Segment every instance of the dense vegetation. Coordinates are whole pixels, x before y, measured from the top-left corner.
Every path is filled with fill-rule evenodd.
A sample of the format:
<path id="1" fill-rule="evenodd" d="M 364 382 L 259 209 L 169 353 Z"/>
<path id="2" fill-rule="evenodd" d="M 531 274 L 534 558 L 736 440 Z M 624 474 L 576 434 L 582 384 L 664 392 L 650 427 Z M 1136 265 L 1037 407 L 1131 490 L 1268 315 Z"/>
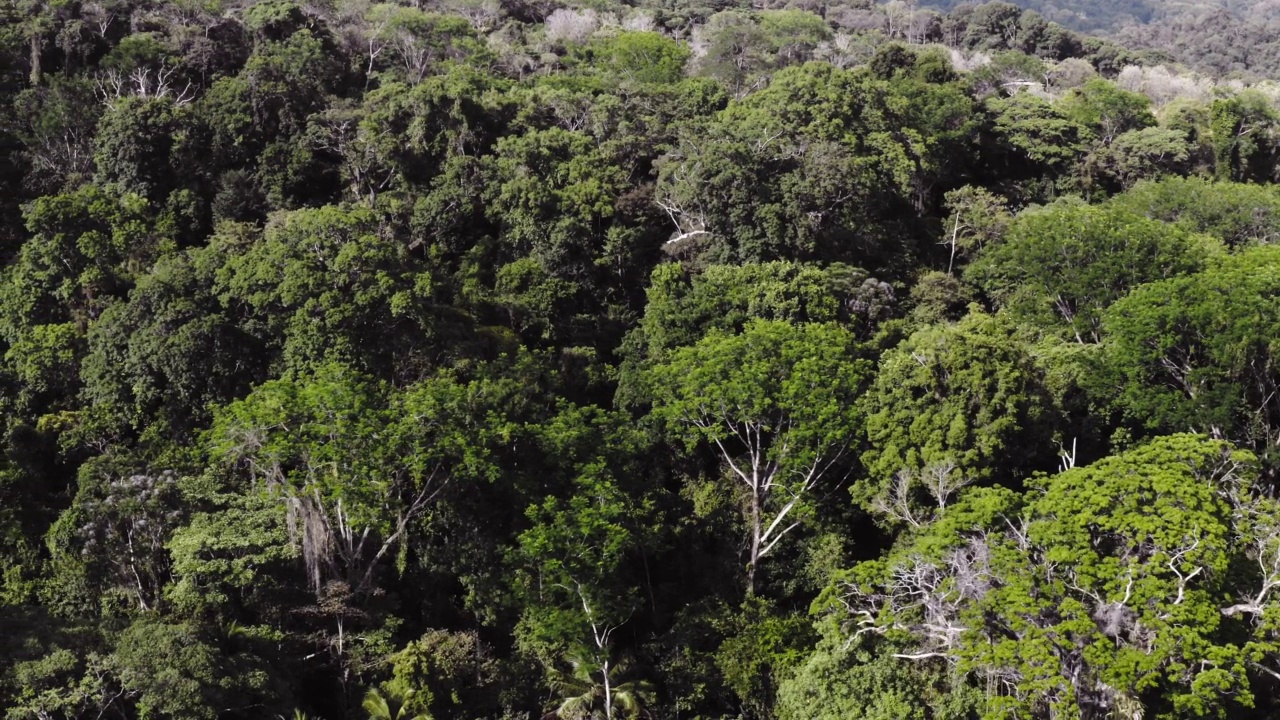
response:
<path id="1" fill-rule="evenodd" d="M 330 1 L 9 0 L 0 4 L 0 700 L 5 720 L 347 718 L 464 720 L 621 718 L 866 719 L 1276 717 L 1280 682 L 1280 269 L 1280 111 L 1272 84 L 1208 80 L 999 2 L 938 13 L 897 4 L 595 3 L 565 6 L 546 0 Z"/>

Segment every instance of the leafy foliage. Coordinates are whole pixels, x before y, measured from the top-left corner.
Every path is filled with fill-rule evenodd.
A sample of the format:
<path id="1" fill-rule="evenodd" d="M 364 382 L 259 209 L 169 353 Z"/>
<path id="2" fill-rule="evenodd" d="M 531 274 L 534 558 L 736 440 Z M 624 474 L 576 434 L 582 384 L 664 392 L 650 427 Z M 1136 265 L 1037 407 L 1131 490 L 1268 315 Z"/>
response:
<path id="1" fill-rule="evenodd" d="M 1212 9 L 1029 0 L 934 8 L 905 3 L 552 2 L 545 0 L 8 0 L 0 3 L 0 706 L 6 719 L 696 718 L 1275 717 L 1280 714 L 1275 487 L 1280 426 L 1275 355 L 1278 119 L 1272 11 L 1260 5 Z"/>

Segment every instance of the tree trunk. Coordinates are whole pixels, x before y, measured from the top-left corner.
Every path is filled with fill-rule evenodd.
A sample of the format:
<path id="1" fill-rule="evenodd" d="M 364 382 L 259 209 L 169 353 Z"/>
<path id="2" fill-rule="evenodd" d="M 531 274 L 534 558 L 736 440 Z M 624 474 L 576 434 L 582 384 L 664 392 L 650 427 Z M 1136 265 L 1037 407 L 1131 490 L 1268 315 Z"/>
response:
<path id="1" fill-rule="evenodd" d="M 613 716 L 612 711 L 612 692 L 610 682 L 610 678 L 609 661 L 606 659 L 603 664 L 603 675 L 605 694 L 605 702 L 606 720 L 612 720 Z"/>
<path id="2" fill-rule="evenodd" d="M 960 220 L 958 213 L 954 223 L 950 244 L 950 255 L 948 267 L 948 275 L 953 275 L 954 262 L 956 254 L 956 250 Z"/>
<path id="3" fill-rule="evenodd" d="M 42 72 L 41 57 L 43 44 L 41 36 L 37 33 L 30 38 L 30 84 L 35 87 L 40 85 L 42 77 Z"/>
<path id="4" fill-rule="evenodd" d="M 761 500 L 758 480 L 752 490 L 751 522 L 752 534 L 749 562 L 747 570 L 747 597 L 754 596 L 755 588 L 755 576 L 758 562 L 760 557 L 762 537 Z"/>

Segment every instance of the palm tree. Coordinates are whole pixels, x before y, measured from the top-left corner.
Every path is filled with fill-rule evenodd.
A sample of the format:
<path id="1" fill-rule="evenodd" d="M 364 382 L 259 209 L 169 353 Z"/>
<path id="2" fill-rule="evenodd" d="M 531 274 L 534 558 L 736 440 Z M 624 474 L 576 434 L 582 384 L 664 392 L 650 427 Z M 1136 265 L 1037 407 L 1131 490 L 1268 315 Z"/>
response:
<path id="1" fill-rule="evenodd" d="M 553 670 L 552 686 L 560 697 L 555 708 L 546 717 L 561 720 L 600 720 L 633 719 L 641 716 L 644 704 L 652 690 L 652 685 L 642 679 L 625 679 L 631 665 L 625 659 L 613 662 L 606 656 L 602 659 L 590 653 L 580 650 L 568 658 L 569 670 Z"/>
<path id="2" fill-rule="evenodd" d="M 370 689 L 363 699 L 362 706 L 369 715 L 369 720 L 432 720 L 429 713 L 423 712 L 411 715 L 407 705 L 415 692 L 411 690 L 402 691 L 384 686 L 383 691 L 376 688 Z"/>

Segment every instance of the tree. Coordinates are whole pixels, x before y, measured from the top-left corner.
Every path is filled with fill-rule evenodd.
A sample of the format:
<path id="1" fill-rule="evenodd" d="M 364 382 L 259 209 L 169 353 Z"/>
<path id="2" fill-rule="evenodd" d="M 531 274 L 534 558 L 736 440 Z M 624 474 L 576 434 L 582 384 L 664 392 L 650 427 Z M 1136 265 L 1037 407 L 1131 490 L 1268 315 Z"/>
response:
<path id="1" fill-rule="evenodd" d="M 191 623 L 168 622 L 147 618 L 136 621 L 121 633 L 109 662 L 121 685 L 122 696 L 133 699 L 139 717 L 181 717 L 201 720 L 217 718 L 221 712 L 281 712 L 290 698 L 279 696 L 269 664 L 252 653 L 224 650 Z"/>
<path id="2" fill-rule="evenodd" d="M 1211 106 L 1211 141 L 1214 155 L 1216 177 L 1235 182 L 1272 180 L 1272 167 L 1278 150 L 1272 138 L 1278 121 L 1277 114 L 1266 99 L 1255 91 L 1247 91 L 1233 97 L 1215 100 Z"/>
<path id="3" fill-rule="evenodd" d="M 100 121 L 95 143 L 94 163 L 97 169 L 96 179 L 100 184 L 117 186 L 119 192 L 136 194 L 154 202 L 164 200 L 179 184 L 179 178 L 188 174 L 181 169 L 179 145 L 184 141 L 185 112 L 169 97 L 150 98 L 126 97 L 113 103 Z"/>
<path id="4" fill-rule="evenodd" d="M 364 52 L 367 57 L 366 76 L 393 69 L 410 84 L 419 83 L 442 63 L 464 59 L 483 50 L 482 44 L 477 41 L 475 30 L 467 20 L 456 15 L 431 13 L 418 9 L 383 3 L 371 6 L 368 16 Z"/>
<path id="5" fill-rule="evenodd" d="M 204 249 L 165 257 L 140 279 L 127 301 L 109 306 L 87 332 L 87 354 L 78 370 L 85 383 L 83 392 L 94 412 L 111 427 L 141 431 L 152 425 L 157 434 L 186 435 L 209 421 L 209 408 L 245 394 L 253 380 L 264 377 L 262 346 L 236 323 L 214 295 L 217 254 Z"/>
<path id="6" fill-rule="evenodd" d="M 84 591 L 108 597 L 119 596 L 142 611 L 156 610 L 162 606 L 164 589 L 170 577 L 170 561 L 165 545 L 185 515 L 177 485 L 177 477 L 172 471 L 146 472 L 131 471 L 127 463 L 106 458 L 82 465 L 75 502 L 61 516 L 50 532 L 50 547 L 56 557 L 67 561 L 61 565 L 69 572 L 83 575 Z"/>
<path id="7" fill-rule="evenodd" d="M 1090 63 L 1079 58 L 1068 58 L 1054 66 L 1047 72 L 1047 89 L 1058 91 L 1068 90 L 1081 86 L 1089 80 L 1097 76 L 1096 71 Z"/>
<path id="8" fill-rule="evenodd" d="M 346 182 L 348 195 L 356 202 L 373 207 L 382 193 L 393 188 L 397 172 L 389 160 L 391 139 L 390 134 L 381 123 L 370 121 L 359 108 L 334 107 L 311 116 L 306 138 L 314 149 L 336 156 L 340 163 L 342 179 Z"/>
<path id="9" fill-rule="evenodd" d="M 1101 79 L 1093 79 L 1070 91 L 1057 103 L 1057 109 L 1070 119 L 1095 133 L 1098 141 L 1104 145 L 1109 145 L 1121 134 L 1154 126 L 1156 121 L 1150 107 L 1150 100 L 1143 95 L 1121 89 L 1112 82 Z"/>
<path id="10" fill-rule="evenodd" d="M 1280 196 L 1269 187 L 1239 183 L 1216 182 L 1202 178 L 1190 177 L 1184 178 L 1168 177 L 1157 180 L 1145 179 L 1112 199 L 1112 203 L 1156 220 L 1178 224 L 1193 232 L 1204 233 L 1220 239 L 1230 248 L 1238 249 L 1255 244 L 1270 244 L 1280 237 Z"/>
<path id="11" fill-rule="evenodd" d="M 1153 127 L 1125 132 L 1117 136 L 1106 148 L 1097 150 L 1086 162 L 1093 165 L 1109 186 L 1125 189 L 1142 180 L 1154 180 L 1166 175 L 1175 175 L 1186 171 L 1191 154 L 1185 133 L 1180 131 Z"/>
<path id="12" fill-rule="evenodd" d="M 269 141 L 295 135 L 305 129 L 308 116 L 325 106 L 325 93 L 336 86 L 343 76 L 338 63 L 338 55 L 329 48 L 323 36 L 318 37 L 310 29 L 302 28 L 288 34 L 287 39 L 270 40 L 257 43 L 253 54 L 235 79 L 246 94 L 245 100 L 254 129 Z"/>
<path id="13" fill-rule="evenodd" d="M 45 195 L 76 186 L 93 176 L 94 138 L 103 109 L 89 82 L 73 78 L 54 80 L 47 85 L 26 90 L 12 99 L 14 122 L 18 127 L 15 133 L 22 146 L 20 153 L 29 168 L 22 179 L 31 189 Z"/>
<path id="14" fill-rule="evenodd" d="M 819 15 L 801 10 L 766 10 L 759 14 L 760 29 L 768 40 L 774 55 L 774 62 L 780 67 L 807 62 L 818 45 L 831 39 L 832 33 L 826 21 Z"/>
<path id="15" fill-rule="evenodd" d="M 920 276 L 911 290 L 909 296 L 904 304 L 910 308 L 909 318 L 923 324 L 933 324 L 958 320 L 965 315 L 976 299 L 972 288 L 966 285 L 953 275 L 937 271 L 930 271 Z"/>
<path id="16" fill-rule="evenodd" d="M 626 83 L 653 83 L 668 84 L 678 82 L 684 75 L 684 69 L 690 55 L 689 49 L 679 43 L 656 32 L 627 31 L 608 38 L 595 41 L 591 47 L 594 68 Z"/>
<path id="17" fill-rule="evenodd" d="M 496 145 L 490 175 L 492 182 L 486 194 L 488 213 L 501 228 L 508 259 L 531 256 L 552 276 L 592 290 L 596 284 L 595 249 L 602 247 L 614 219 L 616 203 L 626 187 L 624 175 L 609 158 L 608 151 L 586 134 L 555 128 L 506 137 Z"/>
<path id="18" fill-rule="evenodd" d="M 1199 273 L 1141 286 L 1110 308 L 1104 316 L 1106 386 L 1099 391 L 1112 396 L 1115 403 L 1145 431 L 1166 432 L 1193 430 L 1226 437 L 1266 452 L 1280 441 L 1280 407 L 1276 401 L 1280 380 L 1276 367 L 1275 334 L 1280 325 L 1280 254 L 1271 245 L 1224 258 Z"/>
<path id="19" fill-rule="evenodd" d="M 564 500 L 551 497 L 530 507 L 527 514 L 533 525 L 518 538 L 529 570 L 530 597 L 526 607 L 527 642 L 531 647 L 541 644 L 552 647 L 573 646 L 588 639 L 589 651 L 598 662 L 607 683 L 610 671 L 608 661 L 614 631 L 629 620 L 636 607 L 635 588 L 628 586 L 621 574 L 625 558 L 643 544 L 642 506 L 625 496 L 609 478 L 588 475 L 576 479 L 574 495 Z"/>
<path id="20" fill-rule="evenodd" d="M 966 678 L 942 662 L 914 662 L 894 657 L 895 648 L 888 642 L 876 642 L 868 634 L 851 641 L 841 629 L 837 615 L 829 615 L 817 621 L 822 637 L 813 651 L 779 686 L 777 712 L 779 720 L 842 720 L 853 717 L 869 720 L 960 720 L 974 717 L 981 705 L 981 695 L 966 682 Z"/>
<path id="21" fill-rule="evenodd" d="M 908 206 L 927 207 L 932 187 L 946 177 L 953 164 L 963 164 L 968 123 L 974 119 L 972 103 L 953 88 L 910 80 L 883 81 L 862 73 L 811 63 L 778 71 L 768 87 L 728 106 L 706 129 L 684 139 L 662 164 L 655 194 L 658 203 L 671 219 L 673 232 L 666 248 L 705 263 L 731 264 L 777 260 L 839 260 L 880 272 L 909 250 L 902 244 L 902 219 Z"/>
<path id="22" fill-rule="evenodd" d="M 777 687 L 801 662 L 805 650 L 814 641 L 808 619 L 798 612 L 788 612 L 785 607 L 774 607 L 763 597 L 751 596 L 727 619 L 726 636 L 716 649 L 714 657 L 715 666 L 723 676 L 725 683 L 737 697 L 744 717 L 769 717 L 777 703 Z"/>
<path id="23" fill-rule="evenodd" d="M 431 716 L 423 712 L 413 712 L 409 707 L 408 703 L 413 700 L 413 692 L 396 692 L 392 690 L 382 690 L 372 687 L 366 694 L 362 701 L 362 707 L 368 715 L 368 720 L 431 720 Z"/>
<path id="24" fill-rule="evenodd" d="M 946 234 L 941 242 L 949 247 L 948 274 L 953 272 L 957 256 L 970 254 L 1001 238 L 1011 220 L 1007 200 L 980 187 L 966 186 L 946 193 L 944 202 L 950 212 L 944 228 Z"/>
<path id="25" fill-rule="evenodd" d="M 853 440 L 857 420 L 850 410 L 869 370 L 866 362 L 857 358 L 857 348 L 850 334 L 836 326 L 758 320 L 749 323 L 740 334 L 712 333 L 693 346 L 674 351 L 668 360 L 651 368 L 650 378 L 654 415 L 670 424 L 676 437 L 692 449 L 706 442 L 712 445 L 746 494 L 744 515 L 748 526 L 746 579 L 749 594 L 754 592 L 759 564 L 801 521 L 805 506 L 830 478 Z"/>
<path id="26" fill-rule="evenodd" d="M 992 481 L 1013 484 L 1045 466 L 1054 455 L 1051 438 L 1054 409 L 1028 349 L 1018 337 L 1016 326 L 1006 318 L 972 312 L 958 323 L 922 328 L 882 357 L 874 382 L 862 400 L 868 449 L 861 458 L 871 477 L 862 497 L 865 503 L 880 493 L 881 502 L 889 499 L 884 494 L 897 492 L 906 503 L 897 520 L 910 520 L 910 499 L 931 483 L 944 495 L 967 483 Z M 892 488 L 894 483 L 907 483 L 905 488 Z"/>
<path id="27" fill-rule="evenodd" d="M 1065 116 L 1044 99 L 1030 93 L 1022 92 L 1007 98 L 992 97 L 986 101 L 997 140 L 1009 157 L 1007 173 L 1017 177 L 1046 177 L 1051 181 L 1055 180 L 1083 153 L 1085 128 Z"/>
<path id="28" fill-rule="evenodd" d="M 980 50 L 1021 49 L 1020 39 L 1022 10 L 1018 6 L 1005 2 L 988 2 L 977 6 L 969 17 L 964 43 L 967 48 Z"/>
<path id="29" fill-rule="evenodd" d="M 840 264 L 820 265 L 779 261 L 738 265 L 713 265 L 697 273 L 688 273 L 677 263 L 660 264 L 651 274 L 644 314 L 632 342 L 642 343 L 644 356 L 655 360 L 680 347 L 694 344 L 710 331 L 739 332 L 752 319 L 785 320 L 795 323 L 839 323 L 862 335 L 869 335 L 872 329 L 893 310 L 893 287 L 867 275 L 864 270 Z"/>
<path id="30" fill-rule="evenodd" d="M 755 20 L 747 14 L 730 9 L 712 16 L 700 30 L 699 35 L 700 44 L 705 48 L 695 62 L 694 67 L 698 73 L 716 79 L 728 87 L 733 95 L 740 97 L 761 83 L 761 74 L 768 68 L 770 61 L 768 39 Z"/>
<path id="31" fill-rule="evenodd" d="M 599 18 L 597 13 L 591 9 L 580 11 L 562 8 L 554 11 L 547 15 L 544 25 L 545 32 L 548 40 L 554 42 L 565 42 L 575 44 L 581 44 L 587 41 L 590 37 L 599 27 Z"/>
<path id="32" fill-rule="evenodd" d="M 1039 58 L 1016 51 L 1002 51 L 994 54 L 986 64 L 973 70 L 968 79 L 976 94 L 980 96 L 990 96 L 1001 97 L 1025 93 L 1043 87 L 1047 81 L 1048 71 L 1045 62 Z"/>
<path id="33" fill-rule="evenodd" d="M 1255 486 L 1257 468 L 1251 455 L 1202 436 L 1176 435 L 1046 479 L 1024 497 L 1003 489 L 973 489 L 919 532 L 904 536 L 888 557 L 859 565 L 826 596 L 832 608 L 843 608 L 857 635 L 880 634 L 910 643 L 897 657 L 918 662 L 942 657 L 999 692 L 988 697 L 988 714 L 1065 714 L 1099 718 L 1115 712 L 1226 717 L 1233 708 L 1251 705 L 1250 678 L 1257 670 L 1268 674 L 1276 652 L 1269 630 L 1244 620 L 1274 603 L 1278 507 Z M 1238 576 L 1231 568 L 1251 568 Z"/>
<path id="34" fill-rule="evenodd" d="M 389 397 L 382 387 L 339 364 L 322 365 L 313 375 L 267 382 L 245 398 L 216 410 L 208 447 L 212 459 L 278 499 L 302 554 L 312 591 L 319 593 L 330 581 L 343 583 L 354 598 L 365 598 L 376 589 L 377 569 L 393 550 L 407 542 L 410 530 L 423 518 L 451 480 L 487 478 L 489 471 L 482 448 L 483 434 L 469 424 L 481 418 L 460 413 L 480 387 L 461 385 L 442 375 Z"/>
<path id="35" fill-rule="evenodd" d="M 1077 202 L 1063 201 L 1019 214 L 1002 241 L 989 246 L 965 271 L 965 278 L 974 283 L 999 305 L 1046 327 L 1059 325 L 1080 343 L 1101 340 L 1101 312 L 1109 305 L 1143 283 L 1202 269 L 1208 258 L 1221 250 L 1218 241 L 1132 213 L 1117 206 L 1090 206 Z"/>
<path id="36" fill-rule="evenodd" d="M 166 546 L 169 551 L 173 581 L 166 589 L 166 598 L 183 616 L 206 618 L 226 627 L 237 622 L 247 626 L 269 627 L 279 622 L 301 590 L 305 590 L 306 577 L 298 571 L 299 551 L 290 538 L 286 515 L 280 512 L 278 499 L 265 492 L 240 492 L 240 488 L 211 472 L 179 481 L 185 505 L 193 510 L 184 523 L 174 529 Z"/>
<path id="37" fill-rule="evenodd" d="M 448 718 L 464 716 L 469 713 L 499 710 L 501 703 L 497 696 L 501 691 L 500 664 L 491 647 L 481 641 L 476 631 L 430 630 L 395 653 L 390 659 L 392 678 L 382 685 L 383 695 L 404 697 L 402 712 L 419 713 L 431 718 Z"/>
<path id="38" fill-rule="evenodd" d="M 568 694 L 559 711 L 565 718 L 591 718 L 598 702 L 606 718 L 633 716 L 639 709 L 639 699 L 633 695 L 648 686 L 632 682 L 630 691 L 622 686 L 627 663 L 620 661 L 614 633 L 632 619 L 641 602 L 638 578 L 628 572 L 628 559 L 654 552 L 655 536 L 653 498 L 638 487 L 627 493 L 627 472 L 640 451 L 640 438 L 623 418 L 591 409 L 564 409 L 537 429 L 541 442 L 557 461 L 547 474 L 568 473 L 569 485 L 561 496 L 549 496 L 529 506 L 526 513 L 530 526 L 517 537 L 523 567 L 518 578 L 525 605 L 516 636 L 521 645 L 543 663 L 557 692 Z M 564 673 L 562 659 L 568 654 L 570 671 Z"/>
<path id="39" fill-rule="evenodd" d="M 450 159 L 475 157 L 487 153 L 498 135 L 504 131 L 513 104 L 507 93 L 508 83 L 467 66 L 452 66 L 442 75 L 428 77 L 411 87 L 388 81 L 364 96 L 363 121 L 381 142 L 371 144 L 380 152 L 378 163 L 396 169 L 397 185 L 426 189 L 446 175 L 445 166 Z M 467 173 L 474 173 L 474 167 L 466 165 Z"/>
<path id="40" fill-rule="evenodd" d="M 390 236 L 390 229 L 371 208 L 331 206 L 278 215 L 262 232 L 242 226 L 224 226 L 211 242 L 224 263 L 216 277 L 215 291 L 224 306 L 247 308 L 249 320 L 241 326 L 269 347 L 279 347 L 288 365 L 301 371 L 335 358 L 365 368 L 403 368 L 410 379 L 425 363 L 422 345 L 432 328 L 432 276 L 413 259 L 406 245 Z M 369 337 L 385 338 L 380 346 L 370 346 Z"/>
<path id="41" fill-rule="evenodd" d="M 115 195 L 90 184 L 72 193 L 45 197 L 34 202 L 25 212 L 26 224 L 31 236 L 8 271 L 4 289 L 11 299 L 4 303 L 4 331 L 10 341 L 23 330 L 40 324 L 74 322 L 83 329 L 114 300 L 124 296 L 137 275 L 171 247 L 163 219 L 157 222 L 144 198 L 134 195 Z"/>

